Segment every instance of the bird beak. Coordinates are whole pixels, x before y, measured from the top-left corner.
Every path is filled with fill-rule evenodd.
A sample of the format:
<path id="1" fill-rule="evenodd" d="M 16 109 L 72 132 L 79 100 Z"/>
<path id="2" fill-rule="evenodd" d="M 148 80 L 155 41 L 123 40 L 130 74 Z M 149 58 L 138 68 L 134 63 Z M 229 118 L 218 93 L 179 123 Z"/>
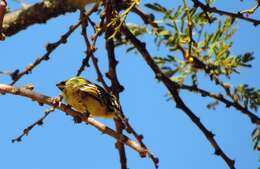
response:
<path id="1" fill-rule="evenodd" d="M 66 81 L 62 81 L 59 83 L 55 85 L 62 91 L 64 90 Z"/>

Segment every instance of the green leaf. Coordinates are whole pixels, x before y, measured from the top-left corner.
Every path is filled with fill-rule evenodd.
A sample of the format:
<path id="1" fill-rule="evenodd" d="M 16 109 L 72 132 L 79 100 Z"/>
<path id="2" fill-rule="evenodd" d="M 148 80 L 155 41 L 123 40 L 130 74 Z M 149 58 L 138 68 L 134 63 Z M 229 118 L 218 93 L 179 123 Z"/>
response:
<path id="1" fill-rule="evenodd" d="M 158 12 L 166 13 L 167 11 L 167 9 L 163 7 L 163 6 L 158 3 L 149 3 L 145 4 L 146 7 Z"/>

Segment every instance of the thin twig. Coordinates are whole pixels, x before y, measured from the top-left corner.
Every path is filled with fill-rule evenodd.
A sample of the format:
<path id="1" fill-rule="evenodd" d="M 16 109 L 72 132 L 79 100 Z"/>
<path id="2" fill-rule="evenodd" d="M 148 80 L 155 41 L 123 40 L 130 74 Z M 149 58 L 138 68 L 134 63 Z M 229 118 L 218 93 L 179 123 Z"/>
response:
<path id="1" fill-rule="evenodd" d="M 117 76 L 116 70 L 116 66 L 118 62 L 116 61 L 115 56 L 114 49 L 115 49 L 114 45 L 113 38 L 109 38 L 112 34 L 113 36 L 114 29 L 115 28 L 111 25 L 107 27 L 105 33 L 107 55 L 109 63 L 109 70 L 107 74 L 106 72 L 106 76 L 110 79 L 111 83 L 111 90 L 114 95 L 119 99 L 119 93 L 123 91 L 123 87 L 119 82 Z M 127 169 L 127 159 L 124 144 L 120 143 L 122 142 L 117 141 L 116 144 L 115 144 L 119 154 L 121 169 Z M 112 0 L 108 0 L 105 4 L 105 17 L 106 21 L 105 25 L 109 25 L 112 21 L 112 19 L 117 17 L 113 14 Z M 122 121 L 119 120 L 121 119 L 114 119 L 116 130 L 119 134 L 122 134 L 124 129 L 123 126 L 124 126 Z M 123 112 L 119 112 L 122 113 L 123 116 Z"/>
<path id="2" fill-rule="evenodd" d="M 89 17 L 85 18 L 86 17 L 80 17 L 86 19 L 82 19 L 82 28 L 81 33 L 84 39 L 86 46 L 87 49 L 85 53 L 86 53 L 86 55 L 84 59 L 83 58 L 82 63 L 78 71 L 77 72 L 77 76 L 78 76 L 84 71 L 85 67 L 89 67 L 89 59 L 91 58 L 95 68 L 96 69 L 98 74 L 100 75 L 97 80 L 103 84 L 103 85 L 106 89 L 109 92 L 108 87 L 105 83 L 104 79 L 102 78 L 99 79 L 99 77 L 101 77 L 102 75 L 98 67 L 97 66 L 98 59 L 94 56 L 94 51 L 95 53 L 96 49 L 95 45 L 98 37 L 104 32 L 104 28 L 100 26 L 99 26 L 97 30 L 93 22 L 91 21 Z M 90 42 L 87 35 L 86 26 L 87 28 L 89 21 L 94 29 L 95 33 L 91 38 L 92 42 L 91 44 Z M 81 16 L 83 16 L 85 15 L 84 11 L 81 11 Z"/>
<path id="3" fill-rule="evenodd" d="M 233 106 L 238 110 L 240 110 L 240 112 L 246 115 L 250 118 L 251 122 L 256 124 L 259 125 L 260 123 L 260 119 L 249 110 L 248 109 L 246 105 L 244 106 L 241 105 L 238 99 L 235 95 L 235 94 L 231 92 L 231 86 L 229 84 L 225 83 L 218 78 L 217 76 L 211 75 L 208 74 L 213 82 L 215 82 L 215 84 L 221 87 L 222 87 L 222 88 L 225 92 L 227 96 L 232 99 L 232 106 Z"/>
<path id="4" fill-rule="evenodd" d="M 12 85 L 13 85 L 21 78 L 25 75 L 31 73 L 34 68 L 39 65 L 42 61 L 46 61 L 49 60 L 49 57 L 52 52 L 59 46 L 67 42 L 67 38 L 71 35 L 71 33 L 75 31 L 76 29 L 80 24 L 80 22 L 78 22 L 74 25 L 70 26 L 69 30 L 63 35 L 61 37 L 57 42 L 47 44 L 46 47 L 47 52 L 41 57 L 36 59 L 32 64 L 30 64 L 21 72 L 18 70 L 14 71 L 11 76 L 12 80 L 13 80 L 11 84 Z"/>
<path id="5" fill-rule="evenodd" d="M 19 142 L 21 142 L 23 137 L 28 135 L 31 130 L 36 126 L 39 125 L 37 126 L 42 126 L 43 124 L 44 119 L 52 112 L 56 110 L 54 109 L 56 108 L 52 107 L 48 109 L 47 109 L 42 117 L 36 121 L 32 124 L 28 126 L 28 127 L 23 130 L 23 133 L 14 139 L 12 139 L 12 143 Z"/>
<path id="6" fill-rule="evenodd" d="M 193 67 L 203 69 L 205 72 L 215 84 L 221 87 L 225 91 L 226 95 L 230 97 L 233 100 L 231 101 L 227 100 L 223 95 L 214 94 L 205 90 L 197 88 L 197 86 L 191 86 L 183 85 L 179 86 L 183 89 L 185 89 L 190 91 L 194 91 L 199 93 L 216 99 L 224 103 L 228 107 L 232 106 L 236 108 L 240 112 L 246 115 L 250 118 L 251 122 L 255 124 L 260 124 L 260 118 L 254 114 L 246 107 L 241 105 L 234 95 L 231 91 L 231 89 L 230 85 L 227 84 L 222 81 L 215 75 L 210 73 L 212 69 L 215 69 L 214 65 L 206 64 L 197 58 L 191 56 L 189 53 L 189 57 L 193 57 L 192 58 L 193 59 L 192 64 Z M 186 58 L 187 58 L 187 54 L 188 52 L 184 48 L 179 45 L 178 46 L 178 47 L 182 53 L 183 57 Z M 190 53 L 190 50 L 188 50 L 189 51 Z"/>
<path id="7" fill-rule="evenodd" d="M 222 94 L 218 94 L 211 92 L 205 90 L 197 87 L 198 86 L 194 86 L 184 85 L 184 84 L 179 87 L 182 89 L 187 90 L 193 92 L 199 93 L 201 96 L 205 97 L 205 96 L 213 98 L 223 103 L 228 107 L 232 106 L 233 107 L 240 111 L 242 113 L 246 115 L 250 118 L 251 122 L 256 124 L 259 125 L 260 123 L 260 118 L 247 109 L 237 102 L 230 101 L 223 96 Z"/>
<path id="8" fill-rule="evenodd" d="M 207 13 L 207 12 L 212 13 L 216 13 L 220 15 L 224 15 L 234 18 L 242 19 L 243 20 L 253 23 L 254 26 L 258 26 L 260 24 L 260 20 L 252 19 L 254 18 L 249 18 L 245 16 L 241 13 L 240 12 L 236 13 L 228 12 L 229 11 L 220 10 L 215 7 L 211 7 L 208 5 L 203 4 L 203 3 L 198 0 L 192 0 L 194 4 L 194 6 L 200 7 L 203 11 Z"/>
<path id="9" fill-rule="evenodd" d="M 152 17 L 153 16 L 145 13 L 137 7 L 134 7 L 132 10 L 132 11 L 142 18 L 142 19 L 145 24 L 149 24 L 154 28 L 159 28 L 159 26 L 155 21 L 154 23 L 154 18 Z"/>
<path id="10" fill-rule="evenodd" d="M 99 81 L 103 86 L 108 93 L 110 89 L 103 78 L 103 76 L 100 69 L 99 70 L 98 62 L 97 58 L 94 55 L 94 53 L 96 49 L 94 45 L 95 44 L 91 44 L 88 38 L 87 32 L 86 29 L 87 23 L 87 19 L 86 22 L 83 22 L 81 28 L 81 34 L 83 37 L 84 41 L 86 45 L 86 57 L 83 59 L 81 67 L 78 72 L 77 75 L 81 75 L 79 74 L 84 70 L 84 60 L 89 60 L 90 57 L 92 61 L 97 74 L 97 81 Z M 97 38 L 95 38 L 93 43 L 95 43 Z M 96 32 L 95 34 L 97 34 Z M 82 71 L 80 71 L 81 69 Z"/>
<path id="11" fill-rule="evenodd" d="M 12 81 L 11 85 L 13 85 L 22 77 L 27 74 L 31 73 L 33 69 L 43 61 L 45 61 L 49 60 L 49 57 L 52 52 L 59 46 L 62 44 L 66 43 L 69 36 L 81 25 L 82 21 L 83 20 L 79 20 L 76 24 L 70 26 L 68 31 L 60 37 L 60 39 L 56 42 L 47 44 L 46 47 L 47 52 L 41 57 L 36 59 L 33 63 L 28 65 L 22 72 L 19 72 L 19 70 L 17 70 L 12 73 L 11 77 L 13 81 Z M 98 4 L 96 4 L 89 12 L 85 14 L 85 17 L 87 17 L 97 10 L 98 6 Z"/>

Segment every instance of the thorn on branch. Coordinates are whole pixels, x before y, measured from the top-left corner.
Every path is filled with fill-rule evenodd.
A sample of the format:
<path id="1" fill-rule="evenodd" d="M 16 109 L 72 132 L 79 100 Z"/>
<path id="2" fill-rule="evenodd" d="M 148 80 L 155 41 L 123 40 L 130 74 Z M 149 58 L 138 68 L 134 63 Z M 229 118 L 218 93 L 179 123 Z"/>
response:
<path id="1" fill-rule="evenodd" d="M 56 47 L 55 43 L 48 43 L 46 46 L 46 50 L 49 52 L 55 49 Z"/>
<path id="2" fill-rule="evenodd" d="M 20 73 L 19 69 L 17 69 L 10 74 L 10 75 L 12 79 L 12 80 L 16 80 L 18 77 L 19 71 Z"/>
<path id="3" fill-rule="evenodd" d="M 116 142 L 115 144 L 115 148 L 117 149 L 121 149 L 120 148 L 121 143 L 120 142 Z"/>
<path id="4" fill-rule="evenodd" d="M 219 149 L 215 149 L 215 150 L 214 154 L 218 156 L 222 155 L 221 154 L 221 150 Z"/>
<path id="5" fill-rule="evenodd" d="M 30 83 L 31 84 L 27 84 L 21 87 L 22 88 L 27 89 L 32 91 L 33 89 L 34 91 L 34 85 Z"/>
<path id="6" fill-rule="evenodd" d="M 144 42 L 142 42 L 140 43 L 142 48 L 146 48 L 146 43 Z"/>
<path id="7" fill-rule="evenodd" d="M 231 107 L 231 104 L 230 103 L 226 103 L 226 107 L 229 108 Z"/>
<path id="8" fill-rule="evenodd" d="M 40 119 L 37 123 L 37 125 L 42 126 L 43 125 L 43 121 L 41 120 Z"/>
<path id="9" fill-rule="evenodd" d="M 203 97 L 204 97 L 208 96 L 204 93 L 201 93 L 202 98 Z"/>
<path id="10" fill-rule="evenodd" d="M 64 44 L 67 43 L 67 35 L 63 35 L 61 38 L 60 43 Z M 71 28 L 70 30 L 72 30 Z"/>
<path id="11" fill-rule="evenodd" d="M 82 122 L 82 118 L 79 116 L 74 116 L 73 119 L 74 123 L 77 124 L 81 123 Z"/>
<path id="12" fill-rule="evenodd" d="M 39 106 L 44 106 L 44 103 L 42 103 L 38 101 Z"/>
<path id="13" fill-rule="evenodd" d="M 142 134 L 140 134 L 137 138 L 137 139 L 140 143 L 143 139 L 144 138 Z"/>
<path id="14" fill-rule="evenodd" d="M 215 137 L 215 134 L 210 131 L 208 133 L 209 137 L 213 137 L 211 138 Z"/>

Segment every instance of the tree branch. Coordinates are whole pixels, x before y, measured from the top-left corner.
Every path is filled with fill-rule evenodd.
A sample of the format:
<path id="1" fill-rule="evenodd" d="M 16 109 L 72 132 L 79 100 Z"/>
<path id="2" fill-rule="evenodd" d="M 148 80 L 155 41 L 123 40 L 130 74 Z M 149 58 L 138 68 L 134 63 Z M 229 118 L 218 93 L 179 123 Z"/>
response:
<path id="1" fill-rule="evenodd" d="M 76 10 L 81 8 L 89 3 L 91 3 L 91 1 L 83 1 L 83 2 L 79 4 L 80 1 L 66 0 L 42 0 L 44 1 L 29 6 L 25 8 L 6 14 L 3 21 L 3 27 L 2 32 L 7 36 L 11 36 L 21 31 L 34 24 L 40 24 L 45 23 L 50 19 L 64 14 L 70 12 L 75 12 Z"/>
<path id="2" fill-rule="evenodd" d="M 198 93 L 203 96 L 207 96 L 215 99 L 223 103 L 228 107 L 232 106 L 232 107 L 236 108 L 240 112 L 246 115 L 250 118 L 251 122 L 256 124 L 259 125 L 260 123 L 260 118 L 244 107 L 238 102 L 229 101 L 229 100 L 223 97 L 223 95 L 210 92 L 203 89 L 196 87 L 198 86 L 181 85 L 180 88 L 186 90 Z"/>
<path id="3" fill-rule="evenodd" d="M 13 95 L 17 95 L 32 99 L 32 100 L 37 102 L 41 104 L 44 104 L 55 107 L 55 108 L 60 110 L 68 115 L 72 116 L 73 117 L 79 117 L 85 122 L 91 125 L 101 132 L 112 137 L 117 140 L 127 145 L 134 150 L 139 153 L 141 157 L 144 157 L 148 155 L 148 150 L 142 147 L 141 145 L 134 141 L 130 139 L 126 136 L 117 132 L 101 123 L 92 118 L 83 116 L 82 113 L 80 113 L 70 108 L 70 106 L 66 106 L 65 104 L 58 102 L 54 99 L 50 97 L 33 91 L 24 87 L 19 88 L 12 86 L 4 84 L 0 84 L 0 93 L 4 94 L 8 93 Z"/>
<path id="4" fill-rule="evenodd" d="M 173 81 L 168 78 L 160 69 L 157 65 L 152 58 L 152 57 L 147 50 L 144 43 L 137 39 L 130 31 L 125 25 L 121 29 L 123 33 L 124 33 L 126 37 L 135 47 L 140 53 L 143 57 L 146 62 L 150 67 L 153 71 L 157 79 L 163 82 L 171 94 L 176 103 L 176 107 L 182 110 L 192 121 L 202 132 L 212 146 L 215 150 L 215 155 L 217 155 L 221 157 L 226 163 L 229 167 L 231 169 L 235 169 L 234 162 L 234 160 L 231 160 L 224 152 L 220 147 L 214 138 L 214 134 L 207 129 L 202 123 L 198 117 L 187 107 L 179 95 L 178 89 L 179 85 Z"/>
<path id="5" fill-rule="evenodd" d="M 52 52 L 58 47 L 62 44 L 65 44 L 70 35 L 82 24 L 82 20 L 86 19 L 87 17 L 97 10 L 98 6 L 99 5 L 96 5 L 88 11 L 76 24 L 70 26 L 68 31 L 61 36 L 59 40 L 53 43 L 50 43 L 46 45 L 46 53 L 42 56 L 38 58 L 33 62 L 34 63 L 29 64 L 21 73 L 18 69 L 9 74 L 10 75 L 13 81 L 12 81 L 11 85 L 13 85 L 21 78 L 25 75 L 31 73 L 33 69 L 44 61 L 50 60 L 49 59 L 49 57 Z"/>
<path id="6" fill-rule="evenodd" d="M 86 46 L 86 50 L 85 54 L 86 54 L 85 58 L 82 60 L 82 64 L 79 70 L 78 71 L 77 76 L 79 76 L 82 72 L 84 69 L 84 67 L 89 65 L 89 60 L 91 57 L 92 62 L 96 72 L 97 76 L 97 81 L 101 83 L 106 91 L 109 92 L 110 92 L 110 90 L 104 79 L 100 69 L 98 65 L 98 60 L 95 56 L 94 53 L 96 49 L 96 47 L 94 45 L 96 41 L 95 41 L 92 43 L 89 41 L 87 33 L 86 28 L 87 25 L 83 24 L 82 25 L 81 35 L 82 35 Z M 98 32 L 94 33 L 97 34 L 97 33 Z"/>
<path id="7" fill-rule="evenodd" d="M 203 4 L 203 3 L 198 0 L 192 0 L 194 4 L 194 6 L 200 7 L 205 13 L 209 12 L 210 13 L 216 13 L 220 15 L 224 15 L 234 18 L 242 19 L 243 20 L 253 23 L 254 26 L 258 26 L 260 24 L 260 20 L 258 20 L 246 17 L 240 12 L 236 13 L 228 12 L 229 11 L 220 10 L 215 7 L 211 7 L 208 5 Z"/>
<path id="8" fill-rule="evenodd" d="M 55 111 L 55 109 L 56 108 L 52 107 L 47 110 L 45 112 L 43 116 L 32 124 L 27 127 L 24 129 L 22 134 L 18 136 L 14 139 L 12 139 L 12 143 L 17 142 L 21 142 L 23 137 L 28 135 L 31 130 L 35 127 L 38 126 L 42 126 L 43 124 L 43 122 L 46 118 L 51 112 Z"/>
<path id="9" fill-rule="evenodd" d="M 6 13 L 7 8 L 7 4 L 6 0 L 0 0 L 0 41 L 5 39 L 5 36 L 2 32 L 2 27 L 3 19 Z"/>
<path id="10" fill-rule="evenodd" d="M 115 57 L 115 51 L 114 53 L 115 48 L 113 40 L 113 38 L 108 39 L 113 33 L 114 29 L 115 30 L 113 26 L 112 25 L 110 26 L 106 26 L 105 34 L 106 44 L 105 42 L 109 66 L 109 70 L 107 74 L 106 72 L 106 76 L 110 79 L 111 83 L 111 90 L 114 95 L 119 99 L 119 95 L 124 89 L 122 85 L 120 83 L 118 79 L 116 70 L 116 66 L 118 62 Z M 118 141 L 115 144 L 115 145 L 118 151 L 121 167 L 121 169 L 127 169 L 127 159 L 125 149 L 125 145 Z M 105 4 L 105 14 L 106 24 L 104 25 L 109 25 L 109 24 L 115 16 L 114 14 L 113 16 L 113 6 L 112 8 L 113 3 L 112 0 L 108 0 Z M 124 129 L 123 124 L 123 122 L 119 119 L 114 119 L 116 130 L 118 133 L 122 134 Z M 119 112 L 122 113 L 123 116 L 123 112 Z"/>

